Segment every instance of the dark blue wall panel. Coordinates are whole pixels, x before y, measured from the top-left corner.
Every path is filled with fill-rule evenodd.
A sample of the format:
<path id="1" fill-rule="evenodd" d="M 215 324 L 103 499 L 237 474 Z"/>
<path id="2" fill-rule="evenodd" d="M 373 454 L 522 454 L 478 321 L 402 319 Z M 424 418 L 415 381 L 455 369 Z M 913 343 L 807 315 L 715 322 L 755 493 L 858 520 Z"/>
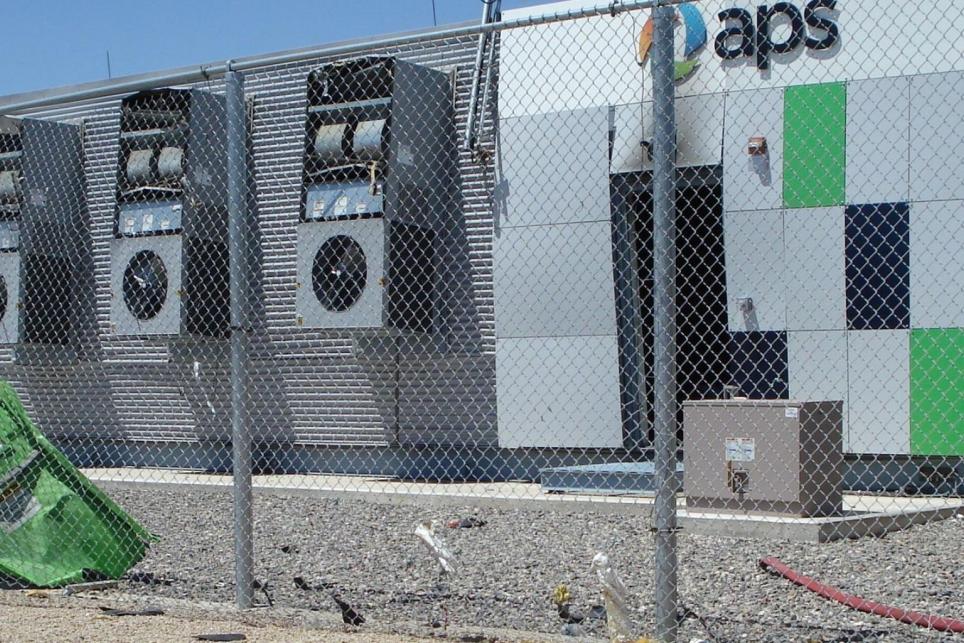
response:
<path id="1" fill-rule="evenodd" d="M 754 399 L 786 399 L 788 395 L 788 359 L 787 334 L 783 331 L 752 331 L 748 332 L 731 332 L 728 347 L 728 384 L 733 384 L 739 387 L 738 395 L 744 396 Z"/>
<path id="2" fill-rule="evenodd" d="M 909 277 L 909 206 L 905 203 L 884 203 L 880 204 L 853 205 L 846 207 L 846 283 L 848 328 L 852 330 L 904 329 L 909 328 L 910 314 Z"/>

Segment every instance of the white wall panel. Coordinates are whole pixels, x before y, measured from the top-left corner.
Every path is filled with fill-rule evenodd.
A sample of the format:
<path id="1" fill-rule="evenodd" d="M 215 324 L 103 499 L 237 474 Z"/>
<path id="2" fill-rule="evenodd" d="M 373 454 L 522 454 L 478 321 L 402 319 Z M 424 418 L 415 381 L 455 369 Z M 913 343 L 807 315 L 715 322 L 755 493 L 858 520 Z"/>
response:
<path id="1" fill-rule="evenodd" d="M 768 89 L 756 91 L 729 93 L 726 98 L 723 156 L 724 163 L 723 176 L 724 207 L 727 211 L 775 208 L 783 206 L 782 181 L 783 151 L 783 89 Z M 750 157 L 747 152 L 749 138 L 760 135 L 766 138 L 768 153 L 766 157 Z"/>
<path id="2" fill-rule="evenodd" d="M 721 162 L 724 98 L 722 94 L 681 97 L 676 103 L 677 129 L 677 167 L 717 165 Z M 612 173 L 652 169 L 652 162 L 648 155 L 644 155 L 640 142 L 644 140 L 651 141 L 654 133 L 653 102 L 615 106 L 615 130 L 611 166 Z"/>
<path id="3" fill-rule="evenodd" d="M 854 204 L 907 201 L 908 195 L 909 151 L 908 135 L 909 129 L 910 84 L 908 78 L 887 78 L 852 82 L 847 85 L 846 126 L 846 202 Z"/>
<path id="4" fill-rule="evenodd" d="M 618 369 L 614 368 L 617 358 L 617 345 L 615 336 L 597 337 L 535 338 L 498 339 L 496 357 L 499 445 L 504 448 L 531 447 L 618 447 L 622 445 L 622 426 L 619 395 Z"/>
<path id="5" fill-rule="evenodd" d="M 962 258 L 962 241 L 964 237 L 964 201 L 937 201 L 931 202 L 912 203 L 910 210 L 910 290 L 911 324 L 912 328 L 937 328 L 964 327 L 964 262 Z"/>
<path id="6" fill-rule="evenodd" d="M 608 170 L 609 108 L 590 109 L 500 120 L 500 152 L 502 187 L 505 194 L 505 209 L 498 224 L 501 228 L 555 223 L 610 220 L 609 174 Z"/>
<path id="7" fill-rule="evenodd" d="M 848 355 L 849 450 L 855 453 L 898 454 L 909 453 L 910 444 L 909 429 L 909 330 L 847 331 Z"/>
<path id="8" fill-rule="evenodd" d="M 844 330 L 846 326 L 846 282 L 844 252 L 844 209 L 840 207 L 806 209 L 789 209 L 784 212 L 786 271 L 787 324 L 788 330 Z"/>
<path id="9" fill-rule="evenodd" d="M 771 330 L 778 331 L 786 330 L 786 303 L 783 210 L 762 210 L 743 212 L 725 212 L 724 217 L 724 229 L 728 316 L 728 323 L 730 331 L 758 330 L 765 331 Z M 738 298 L 749 297 L 753 299 L 753 310 L 748 318 L 739 308 Z"/>
<path id="10" fill-rule="evenodd" d="M 650 11 L 623 12 L 615 17 L 607 15 L 506 31 L 502 34 L 500 52 L 499 109 L 502 118 L 596 106 L 623 104 L 646 100 L 652 96 L 648 61 L 643 68 L 637 62 L 638 35 Z M 677 96 L 716 93 L 723 91 L 724 72 L 714 51 L 712 40 L 717 30 L 716 14 L 724 2 L 718 0 L 697 3 L 708 29 L 708 45 L 694 54 L 701 66 L 676 86 Z M 504 20 L 560 13 L 599 6 L 597 0 L 574 0 L 504 11 Z M 679 27 L 676 31 L 677 57 L 682 57 L 684 30 Z"/>
<path id="11" fill-rule="evenodd" d="M 964 72 L 912 77 L 910 80 L 911 103 L 910 138 L 910 198 L 915 201 L 926 200 L 947 200 L 964 198 L 964 108 L 961 101 L 964 96 Z M 957 60 L 964 60 L 964 56 L 958 51 Z"/>
<path id="12" fill-rule="evenodd" d="M 615 334 L 615 301 L 613 275 L 611 228 L 609 222 L 592 223 L 503 229 L 494 241 L 494 277 L 497 337 L 546 337 Z"/>
<path id="13" fill-rule="evenodd" d="M 788 353 L 789 393 L 790 399 L 808 401 L 840 400 L 844 402 L 843 419 L 843 431 L 845 450 L 849 446 L 848 423 L 847 337 L 845 331 L 788 331 Z"/>

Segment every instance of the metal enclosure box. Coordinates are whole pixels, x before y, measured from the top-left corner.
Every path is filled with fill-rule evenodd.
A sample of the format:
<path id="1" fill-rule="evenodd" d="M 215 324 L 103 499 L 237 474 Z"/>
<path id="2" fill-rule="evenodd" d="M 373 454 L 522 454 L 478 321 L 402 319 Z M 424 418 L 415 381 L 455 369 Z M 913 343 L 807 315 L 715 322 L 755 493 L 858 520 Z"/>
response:
<path id="1" fill-rule="evenodd" d="M 0 118 L 0 214 L 0 249 L 6 256 L 4 260 L 3 334 L 2 343 L 18 343 L 17 359 L 24 362 L 39 356 L 46 346 L 56 347 L 42 354 L 61 358 L 74 355 L 82 333 L 93 329 L 93 308 L 91 304 L 93 271 L 84 189 L 82 129 L 77 125 L 32 119 Z"/>
<path id="2" fill-rule="evenodd" d="M 196 335 L 222 338 L 227 332 L 229 313 L 229 290 L 227 232 L 227 163 L 224 97 L 199 90 L 162 89 L 135 94 L 122 101 L 121 138 L 117 184 L 117 205 L 114 237 L 111 248 L 111 330 L 118 335 Z"/>
<path id="3" fill-rule="evenodd" d="M 811 517 L 836 515 L 842 511 L 842 401 L 803 402 L 788 400 L 760 400 L 734 399 L 684 402 L 684 487 L 688 509 L 721 509 Z"/>
<path id="4" fill-rule="evenodd" d="M 450 83 L 445 73 L 389 57 L 368 57 L 332 63 L 309 74 L 303 182 L 298 233 L 296 323 L 307 328 L 360 328 L 426 332 L 431 330 L 436 230 L 451 207 L 452 182 L 448 162 L 453 156 L 453 113 Z"/>

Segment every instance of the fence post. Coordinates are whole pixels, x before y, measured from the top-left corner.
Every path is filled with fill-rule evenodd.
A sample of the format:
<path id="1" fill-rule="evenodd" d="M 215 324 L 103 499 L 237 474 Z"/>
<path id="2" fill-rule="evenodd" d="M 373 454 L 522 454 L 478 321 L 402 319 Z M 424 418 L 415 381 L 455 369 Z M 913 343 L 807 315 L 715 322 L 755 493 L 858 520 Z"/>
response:
<path id="1" fill-rule="evenodd" d="M 232 447 L 236 594 L 237 607 L 244 610 L 253 606 L 253 513 L 251 437 L 246 402 L 249 375 L 247 354 L 248 332 L 248 272 L 250 268 L 249 246 L 246 242 L 250 223 L 247 219 L 247 158 L 246 115 L 243 74 L 232 70 L 230 63 L 225 77 L 228 187 L 228 222 L 230 281 L 230 316 Z"/>
<path id="2" fill-rule="evenodd" d="M 653 91 L 654 131 L 652 148 L 653 166 L 654 329 L 655 403 L 655 467 L 657 490 L 654 510 L 655 546 L 655 597 L 656 637 L 660 642 L 673 643 L 677 640 L 678 621 L 676 507 L 676 411 L 676 325 L 675 284 L 676 280 L 675 173 L 676 132 L 674 97 L 674 27 L 675 9 L 671 6 L 657 6 L 653 10 L 654 31 L 653 35 L 651 69 Z"/>

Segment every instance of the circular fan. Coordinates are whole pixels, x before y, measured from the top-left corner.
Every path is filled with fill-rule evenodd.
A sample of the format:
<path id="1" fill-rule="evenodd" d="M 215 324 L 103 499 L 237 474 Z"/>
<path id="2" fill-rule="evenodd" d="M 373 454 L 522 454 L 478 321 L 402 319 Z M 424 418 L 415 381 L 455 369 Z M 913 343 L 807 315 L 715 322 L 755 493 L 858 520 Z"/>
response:
<path id="1" fill-rule="evenodd" d="M 315 256 L 312 269 L 312 282 L 314 293 L 323 307 L 332 312 L 339 312 L 347 310 L 357 302 L 365 288 L 367 280 L 367 261 L 361 246 L 351 237 L 340 235 L 329 238 L 319 249 Z"/>
<path id="2" fill-rule="evenodd" d="M 160 257 L 154 251 L 144 250 L 134 255 L 128 264 L 123 277 L 123 293 L 126 306 L 137 319 L 144 321 L 154 318 L 161 310 L 167 297 L 168 285 L 168 280 L 166 268 Z"/>
<path id="3" fill-rule="evenodd" d="M 6 281 L 3 276 L 0 276 L 0 321 L 4 318 L 7 310 L 8 300 L 8 291 Z"/>

